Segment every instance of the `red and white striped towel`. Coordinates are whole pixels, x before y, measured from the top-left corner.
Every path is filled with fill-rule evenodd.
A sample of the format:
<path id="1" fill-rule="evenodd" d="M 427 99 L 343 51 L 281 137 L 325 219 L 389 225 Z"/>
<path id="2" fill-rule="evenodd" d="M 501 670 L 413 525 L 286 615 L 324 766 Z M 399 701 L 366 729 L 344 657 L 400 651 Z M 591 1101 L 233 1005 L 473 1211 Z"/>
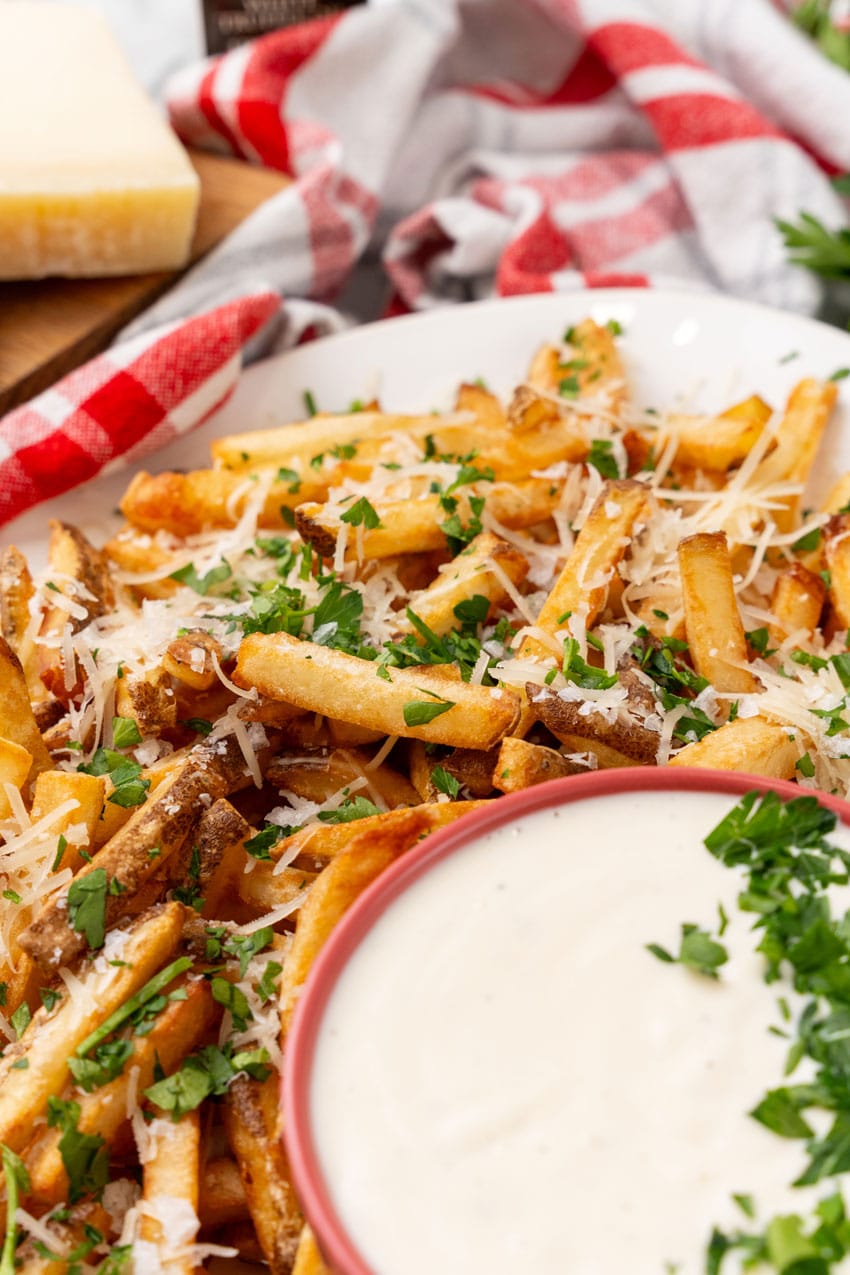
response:
<path id="1" fill-rule="evenodd" d="M 189 368 L 202 349 L 201 328 L 175 327 L 164 337 L 158 328 L 257 292 L 284 297 L 280 343 L 370 317 L 482 297 L 615 284 L 704 286 L 800 311 L 814 311 L 820 294 L 815 279 L 787 263 L 773 217 L 793 218 L 804 208 L 834 226 L 846 220 L 828 174 L 850 168 L 850 76 L 825 60 L 771 0 L 376 0 L 371 5 L 275 34 L 177 74 L 167 95 L 172 121 L 185 141 L 230 152 L 293 174 L 294 183 L 263 206 L 125 333 Z M 129 432 L 119 426 L 127 358 L 118 347 L 97 364 L 101 384 L 112 361 L 118 364 L 106 447 L 73 378 L 0 426 L 2 465 L 19 464 L 14 439 L 22 423 L 41 418 L 39 438 L 61 428 L 86 454 L 86 462 L 63 470 L 30 462 L 13 504 L 0 502 L 0 517 L 71 484 L 130 448 L 135 456 L 143 433 L 155 445 L 163 417 L 136 414 Z M 193 398 L 166 407 L 186 427 Z"/>

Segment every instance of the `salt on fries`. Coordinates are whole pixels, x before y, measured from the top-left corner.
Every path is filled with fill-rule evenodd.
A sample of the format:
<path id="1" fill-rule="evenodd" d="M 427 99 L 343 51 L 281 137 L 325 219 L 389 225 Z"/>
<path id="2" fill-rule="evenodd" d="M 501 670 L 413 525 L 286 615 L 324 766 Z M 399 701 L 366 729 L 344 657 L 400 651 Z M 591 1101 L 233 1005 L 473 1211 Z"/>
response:
<path id="1" fill-rule="evenodd" d="M 0 560 L 0 1027 L 7 1041 L 0 1064 L 0 1135 L 5 1183 L 6 1237 L 0 1271 L 83 1268 L 189 1271 L 216 1252 L 266 1259 L 275 1274 L 320 1275 L 321 1257 L 297 1205 L 280 1136 L 277 1075 L 295 1003 L 322 944 L 364 888 L 420 839 L 498 795 L 597 767 L 668 764 L 745 770 L 847 795 L 849 788 L 850 475 L 839 482 L 820 512 L 803 513 L 800 498 L 835 399 L 836 384 L 803 379 L 777 414 L 755 394 L 714 417 L 633 407 L 613 326 L 586 321 L 540 351 L 507 404 L 478 383 L 462 385 L 448 415 L 388 415 L 377 405 L 215 442 L 212 469 L 134 477 L 122 504 L 128 526 L 100 550 L 72 527 L 51 523 L 48 571 L 37 580 L 13 546 Z"/>

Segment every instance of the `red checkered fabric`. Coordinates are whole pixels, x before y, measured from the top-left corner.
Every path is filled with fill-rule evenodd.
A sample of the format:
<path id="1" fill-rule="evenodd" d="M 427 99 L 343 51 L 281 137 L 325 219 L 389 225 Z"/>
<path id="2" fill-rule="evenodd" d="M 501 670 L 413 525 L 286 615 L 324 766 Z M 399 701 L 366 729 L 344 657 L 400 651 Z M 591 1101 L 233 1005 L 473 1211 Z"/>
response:
<path id="1" fill-rule="evenodd" d="M 278 295 L 264 292 L 212 310 L 174 328 L 161 329 L 126 342 L 81 367 L 50 390 L 0 420 L 0 523 L 6 522 L 38 502 L 60 494 L 96 475 L 113 462 L 144 456 L 204 420 L 231 392 L 240 372 L 242 347 L 280 308 Z"/>
<path id="2" fill-rule="evenodd" d="M 828 177 L 850 167 L 850 76 L 827 61 L 788 20 L 782 0 L 446 0 L 431 4 L 400 0 L 289 28 L 179 73 L 168 88 L 168 107 L 176 130 L 190 144 L 227 151 L 292 174 L 293 183 L 262 206 L 124 334 L 132 338 L 264 288 L 284 299 L 281 345 L 369 318 L 478 298 L 609 285 L 707 287 L 805 312 L 816 310 L 820 286 L 810 274 L 789 264 L 773 219 L 796 217 L 803 208 L 831 225 L 844 224 L 846 212 Z M 186 429 L 194 410 L 196 377 L 203 381 L 209 352 L 192 325 L 154 342 L 175 377 L 180 358 L 187 384 L 161 397 L 120 348 L 0 425 L 0 517 L 83 479 L 123 452 L 133 455 L 167 437 L 176 413 Z M 244 316 L 271 302 L 254 299 L 217 313 Z"/>

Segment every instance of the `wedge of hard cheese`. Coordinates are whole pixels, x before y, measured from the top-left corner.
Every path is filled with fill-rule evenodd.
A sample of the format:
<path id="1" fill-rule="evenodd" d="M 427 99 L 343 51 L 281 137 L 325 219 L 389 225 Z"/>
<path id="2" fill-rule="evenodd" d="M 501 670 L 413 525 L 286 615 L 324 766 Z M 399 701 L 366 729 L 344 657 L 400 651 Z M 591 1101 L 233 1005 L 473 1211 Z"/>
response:
<path id="1" fill-rule="evenodd" d="M 184 151 L 138 83 L 104 22 L 90 9 L 45 1 L 5 0 L 0 5 L 0 83 L 2 90 L 0 133 L 0 279 L 24 279 L 56 275 L 78 277 L 131 274 L 177 268 L 187 262 L 197 210 L 200 185 Z"/>

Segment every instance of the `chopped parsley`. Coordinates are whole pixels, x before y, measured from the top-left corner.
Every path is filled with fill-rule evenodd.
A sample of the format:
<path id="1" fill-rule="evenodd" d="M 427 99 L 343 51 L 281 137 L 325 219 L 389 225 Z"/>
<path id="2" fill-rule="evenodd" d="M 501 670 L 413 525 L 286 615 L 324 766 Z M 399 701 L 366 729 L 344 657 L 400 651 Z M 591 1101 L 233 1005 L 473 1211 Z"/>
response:
<path id="1" fill-rule="evenodd" d="M 317 814 L 317 819 L 322 822 L 332 824 L 346 823 L 373 816 L 381 813 L 378 807 L 361 795 L 347 798 L 340 806 L 333 810 L 321 811 Z"/>
<path id="2" fill-rule="evenodd" d="M 666 949 L 655 943 L 648 944 L 647 949 L 660 960 L 667 963 L 678 963 L 709 977 L 717 978 L 719 968 L 728 961 L 728 953 L 725 947 L 714 939 L 705 931 L 692 924 L 682 924 L 679 954 L 675 957 Z"/>
<path id="3" fill-rule="evenodd" d="M 460 790 L 460 784 L 456 777 L 449 772 L 442 766 L 435 766 L 431 772 L 431 782 L 438 791 L 443 793 L 454 799 L 458 797 Z"/>
<path id="4" fill-rule="evenodd" d="M 243 1073 L 261 1082 L 271 1074 L 268 1052 L 262 1048 L 234 1053 L 232 1045 L 229 1041 L 222 1047 L 210 1045 L 187 1057 L 179 1069 L 171 1075 L 158 1081 L 145 1090 L 145 1096 L 162 1110 L 170 1113 L 175 1121 L 187 1112 L 194 1110 L 208 1097 L 223 1095 L 237 1075 Z"/>
<path id="5" fill-rule="evenodd" d="M 218 565 L 212 568 L 203 575 L 199 577 L 193 562 L 189 563 L 172 573 L 169 578 L 187 586 L 202 596 L 206 596 L 218 585 L 230 579 L 233 573 L 230 565 L 223 561 Z"/>
<path id="6" fill-rule="evenodd" d="M 563 673 L 568 681 L 581 688 L 606 690 L 614 687 L 618 681 L 617 673 L 608 674 L 605 670 L 590 665 L 580 656 L 580 645 L 577 639 L 569 637 L 564 640 L 564 656 L 562 666 Z"/>
<path id="7" fill-rule="evenodd" d="M 416 727 L 428 724 L 454 707 L 456 702 L 436 697 L 433 701 L 409 701 L 403 707 L 403 717 L 405 724 L 409 727 Z M 425 694 L 432 694 L 430 691 Z"/>
<path id="8" fill-rule="evenodd" d="M 76 770 L 96 776 L 106 775 L 112 783 L 114 790 L 108 797 L 109 802 L 126 808 L 142 804 L 145 800 L 150 786 L 150 780 L 141 778 L 142 766 L 131 758 L 114 750 L 101 747 L 97 749 L 89 763 L 80 763 Z"/>
<path id="9" fill-rule="evenodd" d="M 105 913 L 108 882 L 106 871 L 102 868 L 95 868 L 86 874 L 76 877 L 71 883 L 68 893 L 68 911 L 69 923 L 75 932 L 83 934 L 90 949 L 97 949 L 103 946 L 105 935 Z"/>
<path id="10" fill-rule="evenodd" d="M 92 1135 L 79 1132 L 78 1126 L 81 1110 L 78 1103 L 71 1101 L 64 1102 L 52 1095 L 48 1098 L 47 1117 L 48 1127 L 61 1129 L 59 1149 L 63 1164 L 69 1179 L 69 1199 L 72 1205 L 88 1194 L 100 1192 L 107 1183 L 109 1174 L 109 1154 L 103 1138 L 99 1135 Z"/>
<path id="11" fill-rule="evenodd" d="M 613 452 L 613 443 L 606 439 L 594 439 L 587 457 L 587 464 L 596 468 L 602 477 L 608 479 L 618 479 L 620 474 L 617 462 Z"/>
<path id="12" fill-rule="evenodd" d="M 351 505 L 340 517 L 340 521 L 355 527 L 363 526 L 367 530 L 379 529 L 382 525 L 379 515 L 368 499 L 364 495 Z"/>
<path id="13" fill-rule="evenodd" d="M 16 1215 L 21 1196 L 26 1195 L 30 1189 L 30 1181 L 28 1172 L 21 1158 L 4 1144 L 0 1147 L 5 1182 L 6 1216 L 4 1240 L 0 1262 L 0 1275 L 15 1275 L 16 1267 L 15 1255 L 18 1237 Z"/>

